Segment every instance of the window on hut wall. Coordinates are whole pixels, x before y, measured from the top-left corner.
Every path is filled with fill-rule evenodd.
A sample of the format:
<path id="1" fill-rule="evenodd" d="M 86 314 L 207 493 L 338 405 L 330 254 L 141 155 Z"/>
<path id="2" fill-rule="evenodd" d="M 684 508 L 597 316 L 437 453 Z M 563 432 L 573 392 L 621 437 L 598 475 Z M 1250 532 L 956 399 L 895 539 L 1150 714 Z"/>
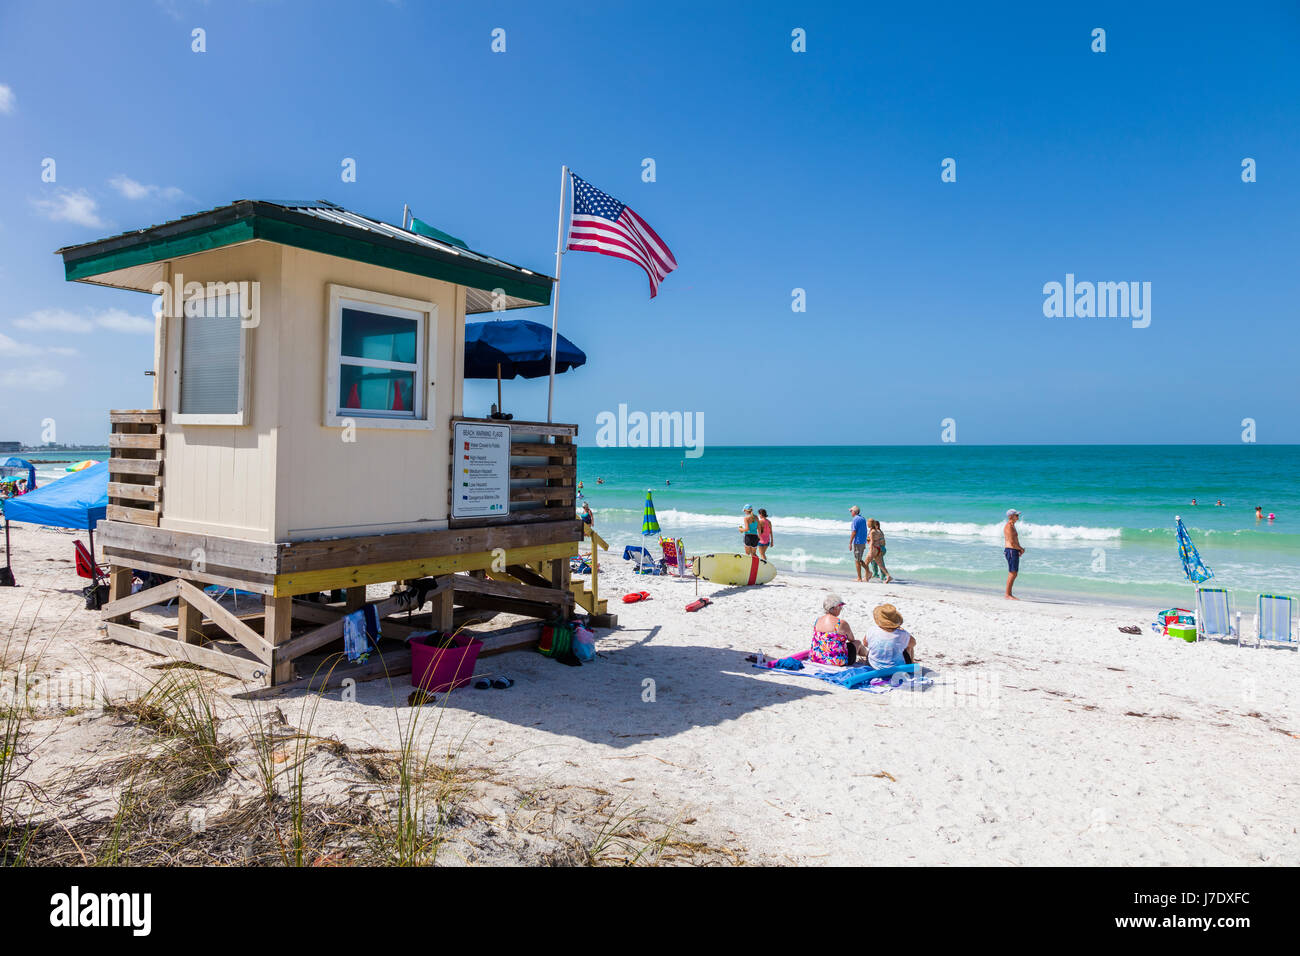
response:
<path id="1" fill-rule="evenodd" d="M 433 384 L 429 379 L 436 328 L 436 306 L 414 300 L 334 286 L 330 287 L 330 345 L 326 403 L 326 424 L 338 426 L 350 419 L 360 425 L 388 428 L 430 427 Z"/>
<path id="2" fill-rule="evenodd" d="M 345 302 L 342 308 L 338 408 L 367 415 L 415 418 L 416 385 L 423 377 L 419 357 L 422 316 L 418 314 L 400 315 L 379 313 L 359 305 Z"/>
<path id="3" fill-rule="evenodd" d="M 247 333 L 242 321 L 238 293 L 219 293 L 191 299 L 186 302 L 180 324 L 180 341 L 175 421 L 184 424 L 246 425 L 246 383 Z"/>

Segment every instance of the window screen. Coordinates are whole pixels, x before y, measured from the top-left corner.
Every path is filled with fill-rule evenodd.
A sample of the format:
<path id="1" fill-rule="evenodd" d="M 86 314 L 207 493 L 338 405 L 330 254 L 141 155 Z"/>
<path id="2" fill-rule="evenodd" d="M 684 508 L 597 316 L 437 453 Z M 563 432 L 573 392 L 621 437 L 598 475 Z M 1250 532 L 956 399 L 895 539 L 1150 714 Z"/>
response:
<path id="1" fill-rule="evenodd" d="M 237 301 L 232 298 L 214 297 L 193 305 L 201 310 L 201 314 L 186 315 L 183 321 L 181 354 L 180 413 L 188 415 L 238 415 L 240 410 L 241 346 L 241 319 Z"/>

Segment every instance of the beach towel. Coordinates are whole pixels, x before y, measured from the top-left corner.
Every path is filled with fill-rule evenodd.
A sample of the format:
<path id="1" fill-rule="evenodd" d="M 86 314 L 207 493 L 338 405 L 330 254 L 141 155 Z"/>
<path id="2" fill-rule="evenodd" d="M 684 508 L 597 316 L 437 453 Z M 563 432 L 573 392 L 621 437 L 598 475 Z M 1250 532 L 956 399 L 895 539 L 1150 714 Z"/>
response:
<path id="1" fill-rule="evenodd" d="M 377 649 L 377 644 L 380 634 L 380 624 L 374 605 L 369 605 L 344 617 L 344 631 L 345 655 L 350 662 L 366 662 L 372 649 Z"/>
<path id="2" fill-rule="evenodd" d="M 826 665 L 804 660 L 802 670 L 790 670 L 783 668 L 774 668 L 768 663 L 756 663 L 754 667 L 769 672 L 777 672 L 794 676 L 809 677 L 844 688 L 876 694 L 887 693 L 896 689 L 923 690 L 932 685 L 934 680 L 924 675 L 921 665 L 900 665 L 891 668 L 875 669 L 866 664 L 846 667 Z M 878 678 L 882 683 L 871 683 Z"/>

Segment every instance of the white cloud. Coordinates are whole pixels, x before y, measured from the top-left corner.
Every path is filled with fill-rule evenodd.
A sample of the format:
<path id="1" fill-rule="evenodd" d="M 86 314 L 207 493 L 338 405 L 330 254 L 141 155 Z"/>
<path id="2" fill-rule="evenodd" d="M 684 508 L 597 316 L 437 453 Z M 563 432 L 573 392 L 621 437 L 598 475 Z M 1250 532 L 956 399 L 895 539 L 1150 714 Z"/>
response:
<path id="1" fill-rule="evenodd" d="M 68 310 L 55 308 L 35 311 L 13 321 L 15 327 L 34 332 L 85 334 L 100 328 L 114 332 L 130 334 L 153 334 L 155 327 L 154 317 L 136 315 L 119 308 L 114 308 L 99 312 L 92 312 L 86 315 Z M 42 351 L 58 352 L 57 346 Z"/>
<path id="2" fill-rule="evenodd" d="M 180 188 L 172 186 L 165 187 L 143 184 L 121 173 L 109 180 L 109 184 L 128 200 L 139 200 L 149 198 L 159 198 L 171 201 L 185 198 L 185 193 Z"/>
<path id="3" fill-rule="evenodd" d="M 62 372 L 53 368 L 37 366 L 19 369 L 0 370 L 0 387 L 28 390 L 47 391 L 59 388 L 66 384 L 67 376 Z"/>
<path id="4" fill-rule="evenodd" d="M 155 330 L 155 321 L 153 317 L 144 317 L 131 314 L 121 309 L 114 308 L 106 311 L 96 316 L 94 321 L 97 326 L 116 332 L 131 334 L 145 334 L 152 335 Z"/>
<path id="5" fill-rule="evenodd" d="M 16 327 L 32 331 L 46 331 L 80 333 L 88 332 L 93 329 L 93 323 L 85 317 L 64 309 L 46 309 L 36 311 L 13 321 Z"/>
<path id="6" fill-rule="evenodd" d="M 33 200 L 34 206 L 52 221 L 66 221 L 89 227 L 102 227 L 107 224 L 97 215 L 97 201 L 84 190 L 76 190 L 58 189 L 53 198 Z"/>
<path id="7" fill-rule="evenodd" d="M 0 114 L 10 114 L 14 111 L 15 99 L 12 89 L 8 85 L 0 84 Z"/>
<path id="8" fill-rule="evenodd" d="M 34 355 L 41 351 L 38 347 L 25 343 L 20 342 L 0 332 L 0 356 L 11 357 Z"/>

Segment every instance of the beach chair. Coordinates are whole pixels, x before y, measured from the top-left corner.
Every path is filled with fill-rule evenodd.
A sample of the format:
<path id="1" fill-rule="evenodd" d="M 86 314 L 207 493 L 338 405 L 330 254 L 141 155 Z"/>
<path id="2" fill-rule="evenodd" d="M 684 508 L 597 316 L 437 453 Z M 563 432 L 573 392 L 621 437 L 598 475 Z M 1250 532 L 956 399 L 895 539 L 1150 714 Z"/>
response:
<path id="1" fill-rule="evenodd" d="M 1216 588 L 1197 588 L 1196 604 L 1197 639 L 1214 638 L 1223 638 L 1236 639 L 1238 635 L 1231 622 L 1230 595 L 1228 589 Z"/>
<path id="2" fill-rule="evenodd" d="M 662 564 L 667 569 L 677 570 L 683 573 L 691 567 L 692 559 L 685 557 L 685 565 L 679 568 L 679 556 L 676 540 L 660 537 L 659 541 L 663 557 Z"/>
<path id="3" fill-rule="evenodd" d="M 108 574 L 101 566 L 97 565 L 86 546 L 79 539 L 74 541 L 74 562 L 77 573 L 80 577 L 90 579 L 95 586 L 108 584 Z"/>
<path id="4" fill-rule="evenodd" d="M 1293 630 L 1294 611 L 1296 600 L 1288 596 L 1260 594 L 1258 598 L 1256 620 L 1256 648 L 1265 643 L 1292 647 L 1300 651 L 1300 639 L 1295 636 Z"/>

